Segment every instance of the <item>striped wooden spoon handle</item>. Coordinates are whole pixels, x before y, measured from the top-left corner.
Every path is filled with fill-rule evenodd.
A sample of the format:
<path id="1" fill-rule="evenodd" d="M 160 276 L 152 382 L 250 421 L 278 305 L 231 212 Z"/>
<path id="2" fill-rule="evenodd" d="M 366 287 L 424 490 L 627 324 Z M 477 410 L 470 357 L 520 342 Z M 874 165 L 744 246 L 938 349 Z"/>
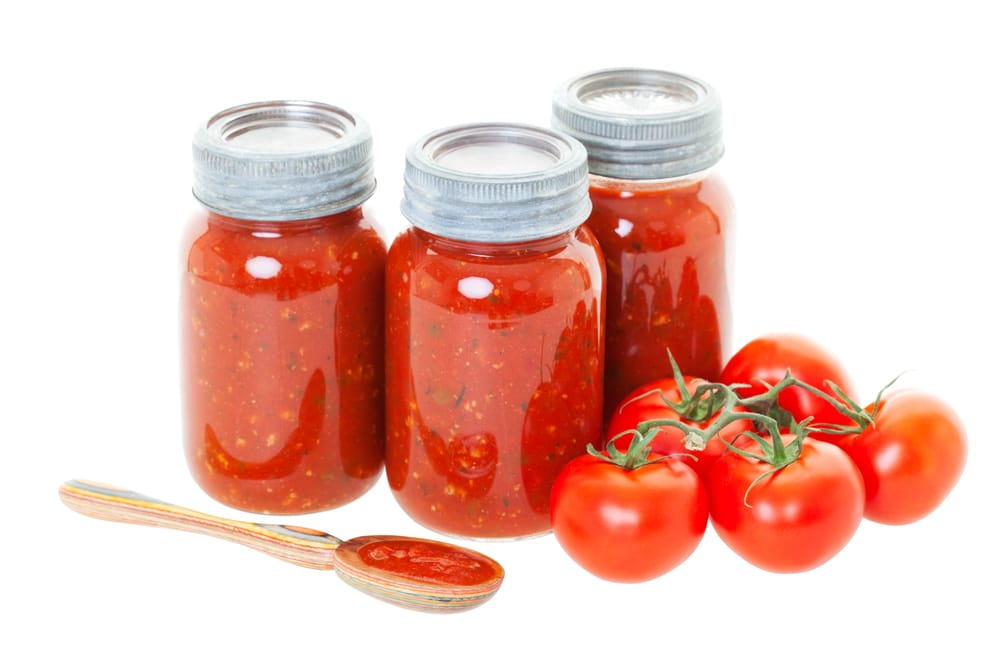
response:
<path id="1" fill-rule="evenodd" d="M 220 538 L 249 547 L 290 563 L 309 568 L 330 570 L 336 568 L 334 553 L 342 541 L 334 536 L 313 529 L 272 524 L 262 524 L 219 518 L 161 501 L 130 491 L 88 481 L 70 480 L 61 485 L 59 492 L 62 502 L 70 508 L 84 515 L 104 520 L 180 530 Z"/>

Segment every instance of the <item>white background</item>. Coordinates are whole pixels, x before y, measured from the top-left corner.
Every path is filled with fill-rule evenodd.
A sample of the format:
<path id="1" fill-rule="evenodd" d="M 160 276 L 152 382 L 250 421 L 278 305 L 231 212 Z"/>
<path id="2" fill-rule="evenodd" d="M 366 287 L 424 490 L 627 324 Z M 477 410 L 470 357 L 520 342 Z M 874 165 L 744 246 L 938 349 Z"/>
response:
<path id="1" fill-rule="evenodd" d="M 2 147 L 0 394 L 5 532 L 0 558 L 0 660 L 4 665 L 73 663 L 113 665 L 367 663 L 396 665 L 534 662 L 640 664 L 996 664 L 998 465 L 993 384 L 997 376 L 998 121 L 996 24 L 979 3 L 907 3 L 525 2 L 294 2 L 112 3 L 9 3 L 0 20 Z M 900 371 L 909 371 L 900 383 L 936 392 L 957 407 L 968 428 L 971 455 L 962 482 L 933 516 L 907 527 L 865 524 L 836 559 L 805 575 L 772 575 L 743 563 L 710 530 L 692 558 L 652 583 L 628 586 L 601 582 L 572 563 L 551 536 L 517 543 L 474 545 L 504 563 L 508 577 L 496 598 L 478 610 L 455 616 L 429 616 L 394 608 L 356 593 L 331 573 L 300 569 L 235 545 L 187 534 L 96 521 L 67 511 L 56 498 L 58 483 L 74 477 L 102 480 L 206 512 L 241 517 L 207 498 L 189 478 L 180 447 L 176 304 L 181 230 L 192 211 L 189 145 L 196 124 L 236 103 L 278 98 L 316 99 L 344 106 L 367 118 L 374 129 L 379 190 L 370 205 L 390 236 L 399 230 L 403 151 L 417 135 L 453 123 L 488 119 L 548 124 L 550 91 L 565 78 L 612 65 L 671 69 L 704 78 L 721 90 L 728 152 L 721 166 L 738 202 L 735 341 L 776 329 L 809 334 L 838 354 L 867 399 Z M 431 536 L 397 509 L 384 479 L 352 506 L 292 520 L 345 538 L 380 532 Z"/>

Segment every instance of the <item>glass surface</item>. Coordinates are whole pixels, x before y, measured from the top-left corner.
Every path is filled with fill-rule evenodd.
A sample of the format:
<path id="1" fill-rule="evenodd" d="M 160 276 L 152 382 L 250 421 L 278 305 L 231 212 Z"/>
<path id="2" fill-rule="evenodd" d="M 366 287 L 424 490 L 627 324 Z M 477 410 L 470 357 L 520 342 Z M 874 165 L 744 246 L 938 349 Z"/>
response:
<path id="1" fill-rule="evenodd" d="M 732 224 L 732 205 L 728 191 L 717 174 L 702 177 L 648 182 L 591 177 L 593 211 L 586 224 L 598 238 L 607 263 L 607 350 L 605 384 L 605 411 L 608 415 L 631 391 L 647 383 L 673 374 L 667 353 L 669 348 L 683 373 L 715 382 L 729 353 L 731 330 L 731 304 L 728 278 L 730 228 Z"/>
<path id="2" fill-rule="evenodd" d="M 510 539 L 550 531 L 549 494 L 555 477 L 568 460 L 584 453 L 587 443 L 599 443 L 602 428 L 603 320 L 603 263 L 593 235 L 586 228 L 539 242 L 503 245 L 454 242 L 412 228 L 397 238 L 389 252 L 387 275 L 387 393 L 394 398 L 388 403 L 386 465 L 389 484 L 403 509 L 420 524 L 444 534 L 479 539 Z"/>
<path id="3" fill-rule="evenodd" d="M 259 513 L 290 514 L 327 510 L 357 498 L 376 483 L 383 463 L 383 300 L 385 245 L 358 208 L 341 214 L 300 222 L 265 223 L 236 220 L 210 213 L 194 222 L 181 295 L 186 460 L 196 481 L 211 497 L 234 508 Z"/>

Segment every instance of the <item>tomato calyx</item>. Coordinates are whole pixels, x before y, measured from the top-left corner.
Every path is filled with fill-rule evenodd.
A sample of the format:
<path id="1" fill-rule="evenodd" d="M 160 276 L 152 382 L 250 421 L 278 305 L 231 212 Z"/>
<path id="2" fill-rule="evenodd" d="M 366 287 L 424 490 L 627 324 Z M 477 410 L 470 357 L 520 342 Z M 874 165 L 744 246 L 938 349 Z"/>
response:
<path id="1" fill-rule="evenodd" d="M 737 447 L 733 444 L 729 444 L 729 450 L 745 458 L 766 464 L 768 468 L 750 483 L 744 493 L 743 504 L 748 508 L 752 507 L 748 500 L 750 491 L 761 482 L 795 462 L 801 457 L 805 440 L 814 430 L 808 426 L 812 418 L 807 418 L 801 422 L 794 423 L 790 431 L 790 438 L 786 440 L 782 435 L 776 422 L 772 422 L 768 425 L 769 435 L 766 439 L 758 433 L 746 432 L 742 435 L 748 438 L 757 444 L 761 451 L 759 454 Z"/>
<path id="2" fill-rule="evenodd" d="M 709 382 L 702 382 L 695 387 L 693 393 L 689 388 L 684 376 L 671 354 L 670 359 L 673 370 L 673 377 L 680 397 L 680 401 L 671 401 L 661 389 L 655 389 L 638 395 L 629 400 L 626 404 L 637 401 L 654 394 L 658 394 L 663 403 L 683 419 L 699 423 L 707 421 L 726 406 L 729 394 L 729 388 L 724 384 Z"/>
<path id="3" fill-rule="evenodd" d="M 588 444 L 586 449 L 590 455 L 629 471 L 663 460 L 666 456 L 650 458 L 652 440 L 656 437 L 658 429 L 653 428 L 645 432 L 634 430 L 624 431 L 609 439 L 603 452 L 597 450 L 592 444 Z M 631 437 L 629 445 L 624 452 L 615 447 L 614 441 L 625 436 Z"/>
<path id="4" fill-rule="evenodd" d="M 760 424 L 767 436 L 753 431 L 743 431 L 730 441 L 726 442 L 727 450 L 745 458 L 766 464 L 767 468 L 745 490 L 743 501 L 747 507 L 751 507 L 748 501 L 749 493 L 755 486 L 800 458 L 805 440 L 814 430 L 809 425 L 811 417 L 797 423 L 783 424 L 769 414 L 756 414 L 752 419 Z M 727 403 L 709 426 L 704 429 L 675 420 L 652 420 L 641 423 L 635 433 L 633 444 L 640 442 L 648 443 L 656 434 L 658 425 L 672 426 L 683 431 L 685 446 L 689 450 L 699 451 L 728 424 L 739 419 L 747 419 L 747 413 L 736 411 L 735 406 L 743 403 L 734 392 L 729 391 Z M 760 454 L 735 445 L 740 438 L 747 438 L 759 447 Z M 781 434 L 783 426 L 789 435 Z"/>
<path id="5" fill-rule="evenodd" d="M 751 402 L 741 399 L 735 391 L 736 387 L 714 382 L 701 382 L 691 391 L 688 387 L 683 374 L 672 354 L 667 350 L 680 401 L 670 401 L 661 389 L 655 389 L 637 396 L 630 400 L 635 401 L 653 394 L 658 394 L 663 403 L 681 419 L 660 418 L 642 421 L 636 426 L 636 435 L 644 439 L 647 434 L 662 427 L 673 427 L 683 432 L 685 449 L 696 452 L 704 450 L 709 442 L 733 422 L 750 418 L 757 421 L 757 410 L 741 411 L 742 406 Z M 704 429 L 691 425 L 712 422 Z M 723 440 L 728 446 L 729 441 Z M 617 434 L 614 439 L 623 434 Z"/>

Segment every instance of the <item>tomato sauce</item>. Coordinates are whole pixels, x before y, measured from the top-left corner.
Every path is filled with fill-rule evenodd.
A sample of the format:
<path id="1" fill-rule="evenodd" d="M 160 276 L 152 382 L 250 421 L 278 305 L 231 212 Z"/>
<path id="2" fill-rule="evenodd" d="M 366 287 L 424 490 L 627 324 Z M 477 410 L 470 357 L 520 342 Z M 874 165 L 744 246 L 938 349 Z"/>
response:
<path id="1" fill-rule="evenodd" d="M 504 575 L 498 564 L 484 556 L 444 543 L 398 537 L 390 538 L 386 537 L 360 546 L 357 550 L 358 560 L 367 567 L 416 581 L 452 586 L 477 586 L 493 582 Z"/>
<path id="2" fill-rule="evenodd" d="M 282 514 L 312 512 L 339 506 L 358 497 L 377 482 L 383 463 L 383 311 L 385 244 L 359 208 L 310 220 L 265 223 L 241 220 L 209 212 L 195 221 L 182 289 L 182 322 L 186 457 L 198 485 L 216 500 L 245 511 Z"/>
<path id="3" fill-rule="evenodd" d="M 593 211 L 586 224 L 599 239 L 607 265 L 608 295 L 607 308 L 606 409 L 609 414 L 633 389 L 658 379 L 672 376 L 668 348 L 685 374 L 713 381 L 718 380 L 730 346 L 731 310 L 726 266 L 730 261 L 727 244 L 733 209 L 728 192 L 716 174 L 700 178 L 645 182 L 592 177 L 591 196 Z"/>
<path id="4" fill-rule="evenodd" d="M 603 264 L 594 234 L 582 226 L 575 231 L 539 241 L 499 245 L 448 240 L 412 227 L 397 238 L 389 252 L 387 271 L 387 475 L 390 486 L 403 508 L 418 522 L 442 533 L 475 538 L 512 538 L 550 531 L 549 500 L 551 485 L 564 464 L 601 438 L 603 339 Z"/>

